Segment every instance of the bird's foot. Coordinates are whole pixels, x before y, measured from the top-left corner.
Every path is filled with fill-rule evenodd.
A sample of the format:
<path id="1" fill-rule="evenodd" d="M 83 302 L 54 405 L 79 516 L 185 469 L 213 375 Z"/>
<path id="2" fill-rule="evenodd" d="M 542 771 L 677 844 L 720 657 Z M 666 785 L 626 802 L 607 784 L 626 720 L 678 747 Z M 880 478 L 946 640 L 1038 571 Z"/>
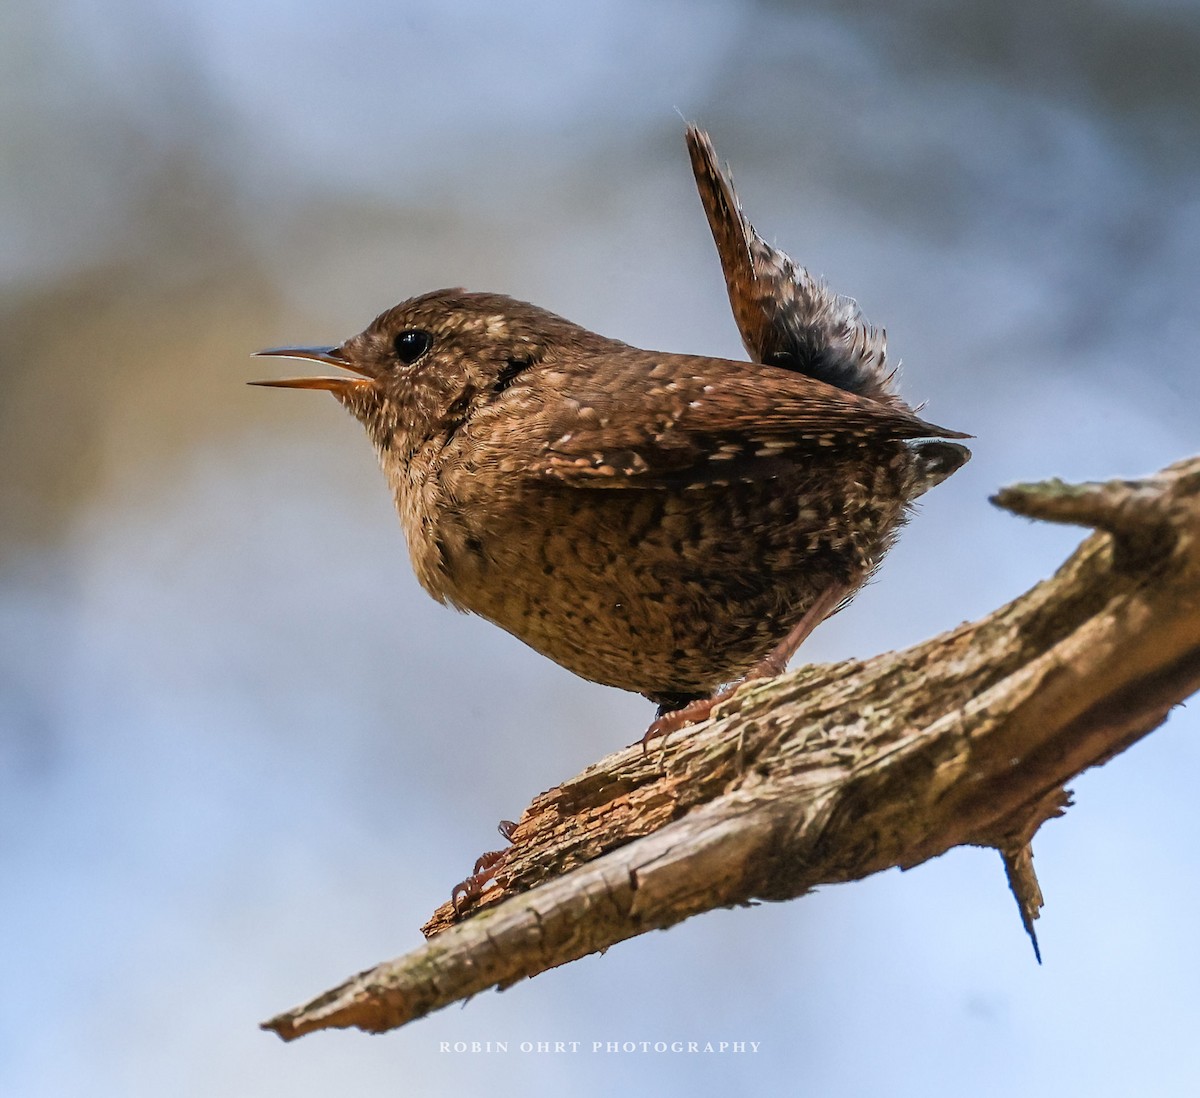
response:
<path id="1" fill-rule="evenodd" d="M 499 863 L 508 848 L 486 852 L 476 860 L 472 874 L 453 888 L 450 899 L 456 915 L 461 915 L 461 905 L 469 902 L 481 894 L 486 886 L 494 877 Z M 498 827 L 501 835 L 511 844 L 517 824 L 509 820 L 502 820 Z"/>
<path id="2" fill-rule="evenodd" d="M 646 751 L 653 740 L 707 719 L 718 704 L 731 696 L 746 679 L 744 678 L 719 688 L 711 697 L 695 699 L 678 708 L 665 711 L 661 709 L 655 720 L 650 725 L 640 742 Z"/>
<path id="3" fill-rule="evenodd" d="M 696 699 L 664 712 L 662 707 L 640 742 L 645 751 L 651 741 L 708 718 L 719 703 L 728 699 L 746 682 L 775 677 L 783 673 L 791 657 L 816 626 L 835 610 L 851 591 L 851 586 L 844 584 L 832 584 L 817 597 L 801 619 L 779 643 L 740 678 L 719 688 L 711 697 Z"/>

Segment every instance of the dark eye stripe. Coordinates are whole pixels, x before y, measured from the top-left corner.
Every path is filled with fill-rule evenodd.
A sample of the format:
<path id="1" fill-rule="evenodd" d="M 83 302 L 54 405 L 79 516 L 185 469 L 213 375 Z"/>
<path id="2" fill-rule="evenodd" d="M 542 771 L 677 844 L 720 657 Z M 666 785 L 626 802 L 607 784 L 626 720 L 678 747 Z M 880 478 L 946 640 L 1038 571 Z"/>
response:
<path id="1" fill-rule="evenodd" d="M 501 393 L 510 386 L 523 371 L 529 368 L 534 364 L 532 358 L 511 358 L 499 372 L 493 387 L 495 394 Z"/>

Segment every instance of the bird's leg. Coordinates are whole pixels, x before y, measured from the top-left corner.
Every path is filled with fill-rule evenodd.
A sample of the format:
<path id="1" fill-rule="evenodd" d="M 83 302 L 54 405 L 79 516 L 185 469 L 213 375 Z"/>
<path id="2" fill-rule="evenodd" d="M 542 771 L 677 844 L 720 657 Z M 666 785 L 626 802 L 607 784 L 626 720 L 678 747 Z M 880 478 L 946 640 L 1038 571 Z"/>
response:
<path id="1" fill-rule="evenodd" d="M 486 852 L 477 859 L 471 876 L 455 886 L 451 895 L 451 901 L 456 915 L 460 914 L 460 903 L 468 902 L 481 894 L 485 886 L 494 876 L 499 862 L 507 848 L 499 850 Z M 498 826 L 499 833 L 511 845 L 517 824 L 509 820 L 502 820 Z"/>
<path id="2" fill-rule="evenodd" d="M 715 706 L 733 695 L 743 683 L 757 679 L 772 678 L 782 674 L 791 658 L 811 633 L 843 600 L 852 588 L 847 584 L 835 583 L 823 591 L 805 613 L 800 620 L 779 643 L 740 678 L 719 688 L 712 696 L 691 701 L 679 708 L 660 714 L 650 726 L 641 741 L 644 748 L 652 740 L 708 718 Z"/>

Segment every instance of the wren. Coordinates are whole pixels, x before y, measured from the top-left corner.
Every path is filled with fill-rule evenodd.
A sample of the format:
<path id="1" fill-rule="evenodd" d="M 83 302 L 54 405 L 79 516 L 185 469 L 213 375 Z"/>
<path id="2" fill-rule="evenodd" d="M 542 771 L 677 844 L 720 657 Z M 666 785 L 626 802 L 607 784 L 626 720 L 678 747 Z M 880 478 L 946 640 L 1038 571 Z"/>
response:
<path id="1" fill-rule="evenodd" d="M 639 692 L 660 705 L 659 732 L 705 716 L 723 686 L 747 676 L 777 673 L 811 629 L 848 600 L 877 567 L 919 495 L 963 465 L 970 451 L 947 440 L 970 437 L 925 421 L 896 395 L 882 334 L 866 324 L 853 300 L 838 296 L 757 235 L 746 218 L 705 134 L 687 128 L 692 164 L 750 362 L 642 350 L 599 335 L 536 306 L 493 293 L 440 290 L 403 301 L 338 346 L 274 348 L 259 354 L 312 360 L 348 371 L 341 376 L 276 379 L 255 384 L 328 391 L 365 426 L 392 490 L 419 583 L 438 601 L 483 616 L 585 679 Z"/>

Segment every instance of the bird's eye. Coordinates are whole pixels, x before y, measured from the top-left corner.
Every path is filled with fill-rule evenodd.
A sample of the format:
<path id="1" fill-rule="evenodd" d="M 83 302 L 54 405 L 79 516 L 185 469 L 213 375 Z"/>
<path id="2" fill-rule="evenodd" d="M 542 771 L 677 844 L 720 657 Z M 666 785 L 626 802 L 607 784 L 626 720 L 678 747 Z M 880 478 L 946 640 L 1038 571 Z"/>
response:
<path id="1" fill-rule="evenodd" d="M 408 329 L 397 334 L 393 341 L 396 354 L 401 361 L 407 364 L 413 363 L 428 351 L 433 341 L 429 332 L 417 329 Z"/>

